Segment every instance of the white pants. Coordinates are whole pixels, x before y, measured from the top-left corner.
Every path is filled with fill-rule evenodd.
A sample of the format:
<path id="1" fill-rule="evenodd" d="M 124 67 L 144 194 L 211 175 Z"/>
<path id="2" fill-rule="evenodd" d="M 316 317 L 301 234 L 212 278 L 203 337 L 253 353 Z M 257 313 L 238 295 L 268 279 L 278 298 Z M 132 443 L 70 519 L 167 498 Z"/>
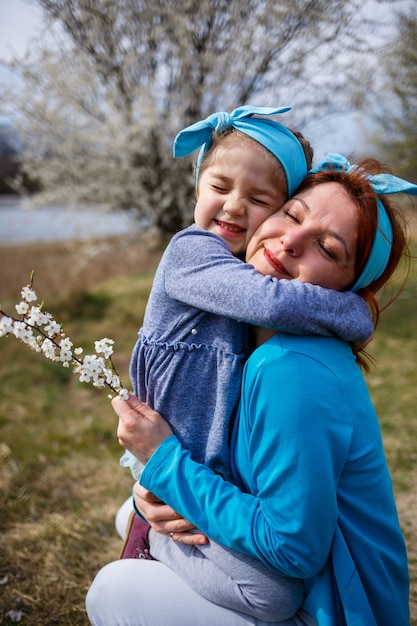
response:
<path id="1" fill-rule="evenodd" d="M 100 570 L 88 592 L 86 602 L 88 616 L 93 626 L 226 626 L 279 624 L 281 626 L 315 626 L 315 622 L 304 611 L 299 611 L 295 617 L 278 622 L 266 622 L 242 613 L 216 605 L 202 597 L 172 570 L 160 562 L 137 559 L 124 559 L 110 563 Z M 121 537 L 125 535 L 127 520 L 131 510 L 131 498 L 120 509 L 116 518 L 116 527 Z"/>
<path id="2" fill-rule="evenodd" d="M 91 623 L 95 626 L 239 626 L 247 625 L 266 626 L 271 624 L 216 605 L 201 597 L 170 569 L 157 561 L 137 559 L 124 559 L 110 563 L 100 570 L 88 592 L 86 599 L 87 614 Z M 279 622 L 280 626 L 311 626 L 315 624 L 307 615 L 305 620 L 302 616 Z"/>

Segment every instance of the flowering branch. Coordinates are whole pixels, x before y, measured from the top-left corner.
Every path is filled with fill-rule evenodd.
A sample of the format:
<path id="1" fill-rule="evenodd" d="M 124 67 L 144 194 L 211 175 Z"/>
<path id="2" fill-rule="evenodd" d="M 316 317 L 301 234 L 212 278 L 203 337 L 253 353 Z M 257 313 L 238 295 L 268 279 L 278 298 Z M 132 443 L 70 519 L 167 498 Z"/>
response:
<path id="1" fill-rule="evenodd" d="M 33 288 L 33 279 L 34 275 L 32 271 L 30 283 L 21 290 L 22 301 L 14 307 L 20 318 L 8 315 L 0 308 L 0 337 L 12 335 L 30 347 L 33 351 L 43 353 L 45 357 L 53 361 L 60 362 L 66 368 L 73 367 L 73 373 L 79 375 L 79 382 L 92 383 L 94 387 L 102 388 L 107 387 L 123 399 L 128 399 L 128 392 L 122 385 L 119 374 L 114 366 L 112 359 L 114 340 L 106 338 L 94 342 L 96 354 L 81 356 L 84 350 L 79 347 L 73 348 L 73 343 L 65 334 L 62 327 L 49 312 L 43 310 L 43 303 L 39 305 L 31 304 L 37 302 L 37 296 Z"/>

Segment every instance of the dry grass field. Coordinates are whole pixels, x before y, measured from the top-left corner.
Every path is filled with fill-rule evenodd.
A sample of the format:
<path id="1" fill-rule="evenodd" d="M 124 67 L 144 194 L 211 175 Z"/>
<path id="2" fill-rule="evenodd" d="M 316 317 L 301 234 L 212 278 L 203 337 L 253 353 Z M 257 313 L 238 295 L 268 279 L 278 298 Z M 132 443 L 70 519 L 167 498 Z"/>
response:
<path id="1" fill-rule="evenodd" d="M 114 517 L 118 507 L 129 494 L 131 487 L 130 475 L 118 465 L 120 450 L 115 437 L 116 421 L 105 393 L 81 384 L 66 370 L 34 354 L 13 338 L 1 338 L 0 348 L 0 624 L 18 623 L 23 626 L 88 625 L 84 609 L 85 593 L 96 571 L 108 561 L 117 558 L 121 545 L 114 528 Z M 35 269 L 35 287 L 47 310 L 51 310 L 74 342 L 88 350 L 96 339 L 107 336 L 116 340 L 115 361 L 127 385 L 129 358 L 160 254 L 147 240 L 135 241 L 125 238 L 99 241 L 0 247 L 0 303 L 6 311 L 13 306 L 31 271 Z M 381 420 L 387 455 L 393 477 L 401 522 L 408 546 L 412 581 L 411 604 L 412 624 L 417 626 L 417 418 L 416 410 L 417 322 L 416 318 L 417 276 L 415 272 L 407 289 L 384 317 L 371 347 L 378 364 L 367 380 Z"/>
<path id="2" fill-rule="evenodd" d="M 154 239 L 131 237 L 126 236 L 94 240 L 87 239 L 15 245 L 0 246 L 0 298 L 16 295 L 19 286 L 27 283 L 32 269 L 36 269 L 36 286 L 41 293 L 45 293 L 62 301 L 73 292 L 80 292 L 85 289 L 90 288 L 107 278 L 145 271 L 155 266 L 161 254 L 160 249 Z"/>

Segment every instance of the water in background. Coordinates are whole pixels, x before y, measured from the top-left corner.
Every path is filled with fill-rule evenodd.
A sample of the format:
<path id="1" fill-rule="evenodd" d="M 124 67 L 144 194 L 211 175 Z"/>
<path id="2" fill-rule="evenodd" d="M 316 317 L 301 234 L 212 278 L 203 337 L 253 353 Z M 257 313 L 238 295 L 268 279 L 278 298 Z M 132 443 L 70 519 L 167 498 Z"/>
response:
<path id="1" fill-rule="evenodd" d="M 138 233 L 143 229 L 143 223 L 136 219 L 132 213 L 124 211 L 118 211 L 106 213 L 93 208 L 79 209 L 68 207 L 52 206 L 33 209 L 23 208 L 21 199 L 11 196 L 0 196 L 0 245 L 74 239 L 95 238 Z"/>

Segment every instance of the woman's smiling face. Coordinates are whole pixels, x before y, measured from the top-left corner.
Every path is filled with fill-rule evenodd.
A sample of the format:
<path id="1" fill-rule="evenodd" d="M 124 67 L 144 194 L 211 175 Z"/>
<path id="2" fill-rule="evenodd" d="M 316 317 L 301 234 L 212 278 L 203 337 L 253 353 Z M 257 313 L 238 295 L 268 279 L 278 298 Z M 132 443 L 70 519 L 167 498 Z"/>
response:
<path id="1" fill-rule="evenodd" d="M 356 244 L 358 221 L 358 208 L 342 186 L 335 182 L 329 182 L 304 190 L 286 202 L 281 209 L 264 221 L 254 234 L 247 247 L 246 261 L 251 264 L 262 274 L 290 280 L 294 279 L 342 291 L 350 286 L 355 277 Z"/>

